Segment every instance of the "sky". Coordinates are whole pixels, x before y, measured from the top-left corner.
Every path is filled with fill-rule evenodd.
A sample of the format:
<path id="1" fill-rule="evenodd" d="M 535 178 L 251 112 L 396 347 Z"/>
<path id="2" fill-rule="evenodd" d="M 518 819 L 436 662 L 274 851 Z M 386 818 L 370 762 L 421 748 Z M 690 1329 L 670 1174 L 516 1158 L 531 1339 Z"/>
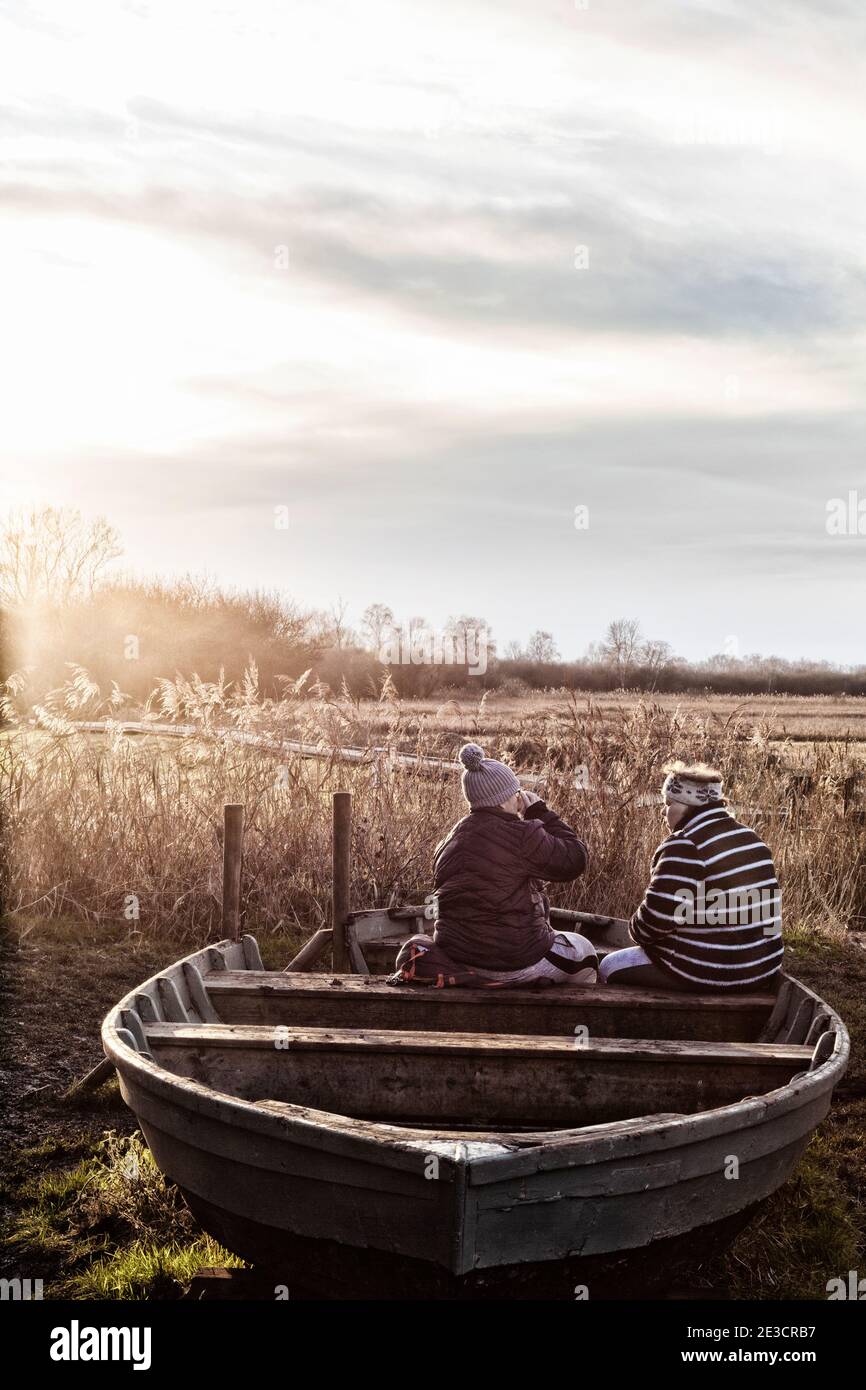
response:
<path id="1" fill-rule="evenodd" d="M 108 517 L 122 532 L 125 568 L 142 573 L 206 573 L 227 586 L 277 588 L 316 608 L 344 599 L 355 621 L 372 601 L 441 626 L 452 613 L 485 617 L 501 644 L 549 629 L 565 657 L 580 655 L 614 617 L 627 616 L 692 660 L 726 649 L 862 664 L 866 517 L 866 222 L 863 82 L 866 12 L 859 0 L 332 0 L 207 0 L 0 0 L 0 441 L 6 506 L 69 505 Z M 827 528 L 838 498 L 848 520 Z"/>

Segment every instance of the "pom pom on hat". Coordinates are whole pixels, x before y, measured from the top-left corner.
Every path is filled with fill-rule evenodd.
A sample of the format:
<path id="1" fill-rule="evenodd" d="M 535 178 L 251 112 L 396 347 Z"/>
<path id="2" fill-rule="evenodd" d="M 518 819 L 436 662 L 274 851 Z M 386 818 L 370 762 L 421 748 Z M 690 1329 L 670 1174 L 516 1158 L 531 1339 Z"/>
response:
<path id="1" fill-rule="evenodd" d="M 460 749 L 459 757 L 465 768 L 470 771 L 475 771 L 479 770 L 484 760 L 484 753 L 482 749 L 479 745 L 472 743 L 468 743 Z"/>

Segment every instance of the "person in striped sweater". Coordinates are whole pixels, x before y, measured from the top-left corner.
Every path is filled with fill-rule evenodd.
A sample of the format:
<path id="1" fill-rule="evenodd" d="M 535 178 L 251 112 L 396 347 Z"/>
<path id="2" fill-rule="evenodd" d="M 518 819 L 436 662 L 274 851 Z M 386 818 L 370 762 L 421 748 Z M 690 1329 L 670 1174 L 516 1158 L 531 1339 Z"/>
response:
<path id="1" fill-rule="evenodd" d="M 688 766 L 679 762 L 667 765 L 662 791 L 670 834 L 654 852 L 649 886 L 628 927 L 634 946 L 608 954 L 601 962 L 599 973 L 601 982 L 698 991 L 771 990 L 777 981 L 783 954 L 781 931 L 780 890 L 770 850 L 755 832 L 738 822 L 727 808 L 719 772 L 702 764 Z"/>

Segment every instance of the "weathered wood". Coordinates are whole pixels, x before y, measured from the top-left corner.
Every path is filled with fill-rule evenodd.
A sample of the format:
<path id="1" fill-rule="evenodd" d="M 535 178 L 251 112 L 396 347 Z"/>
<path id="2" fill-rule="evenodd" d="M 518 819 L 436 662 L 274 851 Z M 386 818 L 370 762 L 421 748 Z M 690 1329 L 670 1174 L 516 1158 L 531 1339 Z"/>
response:
<path id="1" fill-rule="evenodd" d="M 369 976 L 370 972 L 357 938 L 355 927 L 351 921 L 347 921 L 344 927 L 345 940 L 350 964 L 353 973 L 362 976 Z"/>
<path id="2" fill-rule="evenodd" d="M 643 990 L 623 986 L 559 987 L 542 990 L 395 988 L 376 977 L 336 976 L 321 973 L 247 972 L 228 971 L 205 974 L 205 985 L 219 1016 L 224 1022 L 303 1025 L 500 1032 L 572 1036 L 576 1027 L 587 1027 L 590 1037 L 636 1037 L 714 1039 L 743 1042 L 756 1038 L 772 1007 L 774 996 L 761 994 L 732 997 Z"/>
<path id="3" fill-rule="evenodd" d="M 760 1065 L 793 1065 L 811 1059 L 813 1048 L 787 1043 L 728 1042 L 613 1038 L 582 1042 L 570 1038 L 545 1036 L 425 1031 L 405 1032 L 365 1028 L 281 1027 L 216 1023 L 149 1023 L 145 1036 L 154 1042 L 183 1049 L 213 1048 L 226 1049 L 342 1051 L 355 1049 L 373 1053 L 447 1053 L 475 1058 L 502 1053 L 533 1059 L 568 1056 L 583 1064 L 610 1057 L 689 1064 L 737 1065 L 745 1061 Z M 120 1017 L 125 1018 L 132 1012 L 124 1009 Z"/>
<path id="4" fill-rule="evenodd" d="M 115 1029 L 118 1040 L 133 1051 L 138 1052 L 138 1049 L 135 1037 L 128 1029 L 119 1026 Z"/>
<path id="5" fill-rule="evenodd" d="M 588 991 L 508 992 L 394 990 L 371 979 L 250 972 L 241 943 L 225 941 L 190 956 L 220 1014 L 219 980 L 261 981 L 249 998 L 267 996 L 276 980 L 298 989 L 296 1008 L 310 984 L 316 1032 L 345 1033 L 346 1016 L 359 1023 L 355 994 L 390 994 L 421 1028 L 419 1008 L 448 1010 L 445 1037 L 394 1050 L 393 1021 L 367 1030 L 366 1047 L 298 1044 L 305 1019 L 286 1019 L 289 1047 L 226 1047 L 223 1029 L 217 1045 L 161 1042 L 162 1059 L 148 1062 L 120 1018 L 142 994 L 160 1002 L 167 981 L 183 1009 L 195 1011 L 181 962 L 122 999 L 103 1024 L 103 1046 L 119 1072 L 122 1095 L 134 1111 L 157 1163 L 180 1186 L 208 1231 L 248 1259 L 273 1258 L 296 1248 L 336 1251 L 338 1261 L 404 1260 L 400 1268 L 444 1272 L 457 1290 L 490 1272 L 545 1269 L 575 1253 L 620 1252 L 702 1230 L 714 1218 L 730 1220 L 783 1183 L 826 1110 L 849 1055 L 847 1032 L 836 1014 L 804 985 L 793 981 L 782 1023 L 790 1027 L 805 999 L 831 1019 L 803 1072 L 803 1048 L 785 1053 L 796 1077 L 765 1091 L 774 1065 L 754 1064 L 738 1099 L 689 1112 L 677 1102 L 656 1113 L 591 1124 L 592 1087 L 599 1106 L 663 1100 L 658 1083 L 682 1086 L 687 1104 L 707 1103 L 709 1086 L 723 1087 L 746 1062 L 686 1061 L 681 1047 L 673 1060 L 658 1053 L 659 1036 L 629 1044 L 590 1026 L 589 1047 L 605 1046 L 607 1055 L 593 1057 L 571 1047 L 571 1027 L 501 1029 L 551 1035 L 507 1045 L 495 1035 L 479 1050 L 472 1030 L 497 1035 L 490 1018 L 497 1007 L 559 1009 L 564 994 L 579 995 L 585 1010 Z M 754 1000 L 658 993 L 670 1022 L 697 1024 L 696 1011 L 740 1020 Z M 333 1090 L 325 1107 L 280 1098 L 273 1083 L 245 1100 L 258 1065 L 288 1090 Z M 620 1020 L 652 1010 L 654 1001 L 626 989 L 605 991 Z M 408 1117 L 409 1123 L 348 1116 L 345 1101 L 361 1106 L 365 1091 L 371 1103 Z M 539 1110 L 547 1095 L 577 1121 L 557 1130 Z M 746 1039 L 756 1037 L 771 1015 L 772 998 L 760 995 L 762 1006 Z M 740 1182 L 727 1181 L 724 1168 L 733 1154 L 740 1161 Z M 178 1074 L 178 1064 L 209 1071 L 208 1081 Z M 515 1117 L 507 1126 L 490 1117 L 500 1103 Z M 332 1000 L 339 1010 L 333 1029 L 320 1026 Z M 461 1019 L 465 993 L 476 994 L 475 1013 Z M 718 1045 L 705 1036 L 705 1054 Z"/>
<path id="6" fill-rule="evenodd" d="M 414 1123 L 471 1124 L 500 1128 L 512 1124 L 549 1127 L 596 1124 L 672 1108 L 688 1114 L 780 1086 L 811 1060 L 812 1049 L 768 1044 L 656 1041 L 608 1039 L 575 1046 L 575 1039 L 502 1035 L 248 1026 L 158 1024 L 147 1027 L 147 1044 L 162 1065 L 222 1091 L 229 1088 L 249 1101 L 264 1098 L 299 1102 L 349 1115 Z"/>
<path id="7" fill-rule="evenodd" d="M 61 1094 L 60 1099 L 65 1100 L 70 1100 L 96 1089 L 107 1082 L 114 1074 L 115 1069 L 112 1060 L 104 1058 L 81 1077 L 73 1081 Z"/>
<path id="8" fill-rule="evenodd" d="M 132 1034 L 138 1051 L 142 1053 L 148 1051 L 144 1028 L 141 1019 L 134 1008 L 121 1009 L 120 1016 L 121 1025 Z"/>
<path id="9" fill-rule="evenodd" d="M 241 940 L 244 961 L 246 969 L 250 971 L 262 971 L 264 967 L 258 944 L 254 936 L 245 933 Z"/>
<path id="10" fill-rule="evenodd" d="M 396 946 L 410 936 L 422 932 L 432 935 L 435 923 L 425 918 L 423 907 L 417 911 L 400 909 L 384 909 L 364 910 L 350 913 L 348 920 L 355 930 L 356 939 L 363 950 L 372 943 L 387 942 Z"/>
<path id="11" fill-rule="evenodd" d="M 333 938 L 333 928 L 322 928 L 315 932 L 284 969 L 284 973 L 307 971 L 314 964 L 323 957 L 331 947 Z"/>
<path id="12" fill-rule="evenodd" d="M 828 1011 L 823 1009 L 818 1009 L 815 1013 L 807 1035 L 805 1039 L 805 1045 L 814 1047 L 821 1035 L 831 1027 L 831 1017 Z"/>
<path id="13" fill-rule="evenodd" d="M 360 910 L 352 914 L 352 920 L 357 924 L 359 942 L 362 946 L 371 941 L 398 939 L 402 936 L 425 930 L 432 933 L 436 920 L 428 917 L 425 905 L 408 904 L 397 908 Z M 551 924 L 564 930 L 575 927 L 593 943 L 609 950 L 619 949 L 633 944 L 629 936 L 627 920 L 602 915 L 552 907 L 550 911 Z"/>
<path id="14" fill-rule="evenodd" d="M 809 993 L 794 988 L 788 996 L 787 1009 L 784 1018 L 776 1032 L 774 1037 L 767 1041 L 779 1041 L 788 1039 L 792 1029 L 805 1001 L 812 997 Z"/>
<path id="15" fill-rule="evenodd" d="M 755 1212 L 747 1208 L 701 1228 L 699 1243 L 690 1232 L 624 1252 L 551 1261 L 526 1261 L 495 1267 L 471 1268 L 465 1276 L 456 1276 L 426 1260 L 401 1257 L 392 1252 L 303 1237 L 231 1216 L 225 1209 L 185 1193 L 195 1219 L 228 1249 L 241 1250 L 253 1265 L 279 1271 L 292 1299 L 313 1296 L 330 1300 L 444 1301 L 557 1300 L 573 1307 L 576 1287 L 586 1287 L 595 1299 L 664 1297 L 672 1279 L 688 1286 L 700 1264 L 727 1248 Z"/>
<path id="16" fill-rule="evenodd" d="M 146 1023 L 163 1021 L 162 1013 L 158 1001 L 158 991 L 155 989 L 146 991 L 139 991 L 134 996 L 133 1003 L 142 1021 Z"/>
<path id="17" fill-rule="evenodd" d="M 222 956 L 227 970 L 247 970 L 247 965 L 242 943 L 238 940 L 228 940 L 219 944 L 217 948 Z"/>
<path id="18" fill-rule="evenodd" d="M 602 928 L 617 927 L 628 927 L 628 920 L 604 915 L 554 907 L 550 911 L 551 920 L 574 923 Z M 426 917 L 426 906 L 417 904 L 404 904 L 399 907 L 384 909 L 363 909 L 352 915 L 357 918 L 375 915 L 380 912 L 384 912 L 392 922 Z"/>
<path id="19" fill-rule="evenodd" d="M 779 1041 L 785 1041 L 793 1043 L 801 1043 L 805 1041 L 809 1031 L 815 1009 L 814 1001 L 808 997 L 801 1000 L 796 1012 L 793 1022 L 781 1035 Z"/>
<path id="20" fill-rule="evenodd" d="M 792 982 L 788 979 L 783 979 L 779 989 L 771 1012 L 760 1035 L 760 1041 L 773 1041 L 783 1026 L 792 997 L 794 988 Z"/>
<path id="21" fill-rule="evenodd" d="M 629 932 L 629 924 L 627 920 L 558 908 L 550 908 L 550 924 L 555 928 L 567 929 L 574 926 L 598 947 L 610 951 L 625 948 L 634 945 Z"/>
<path id="22" fill-rule="evenodd" d="M 183 972 L 192 1003 L 198 1018 L 203 1022 L 218 1022 L 218 1016 L 210 997 L 205 988 L 202 977 L 197 965 L 186 960 L 183 964 Z M 147 1017 L 145 1021 L 150 1022 L 155 1021 Z M 145 1019 L 145 1013 L 141 1017 Z"/>
<path id="23" fill-rule="evenodd" d="M 823 1032 L 816 1042 L 810 1064 L 809 1070 L 813 1071 L 824 1065 L 833 1056 L 837 1042 L 836 1031 L 830 1030 Z"/>
<path id="24" fill-rule="evenodd" d="M 610 1247 L 609 1241 L 624 1249 L 668 1238 L 678 1232 L 684 1219 L 696 1225 L 720 1219 L 731 1210 L 731 1188 L 737 1188 L 737 1200 L 747 1207 L 766 1198 L 786 1180 L 806 1145 L 802 1137 L 788 1147 L 777 1149 L 763 1161 L 740 1166 L 736 1183 L 727 1179 L 722 1155 L 714 1172 L 684 1181 L 673 1164 L 665 1172 L 665 1181 L 637 1193 L 620 1194 L 612 1198 L 571 1193 L 568 1180 L 559 1184 L 558 1196 L 544 1200 L 515 1200 L 478 1209 L 474 1232 L 475 1268 L 519 1262 L 527 1249 L 532 1249 L 536 1258 L 555 1261 L 577 1254 L 592 1255 Z"/>
<path id="25" fill-rule="evenodd" d="M 181 1301 L 241 1301 L 261 1300 L 273 1303 L 277 1294 L 277 1279 L 265 1270 L 230 1267 L 203 1267 L 195 1272 Z M 298 1297 L 294 1282 L 289 1294 Z"/>
<path id="26" fill-rule="evenodd" d="M 333 965 L 336 972 L 347 972 L 352 968 L 345 933 L 345 926 L 350 910 L 351 840 L 351 792 L 340 791 L 333 794 L 332 803 L 332 901 Z"/>
<path id="27" fill-rule="evenodd" d="M 160 1003 L 164 1018 L 171 1022 L 188 1022 L 188 1011 L 183 1002 L 175 981 L 167 975 L 158 978 L 158 990 Z"/>
<path id="28" fill-rule="evenodd" d="M 244 817 L 244 807 L 240 804 L 226 804 L 224 808 L 222 913 L 222 928 L 226 936 L 234 940 L 240 940 L 240 898 Z"/>

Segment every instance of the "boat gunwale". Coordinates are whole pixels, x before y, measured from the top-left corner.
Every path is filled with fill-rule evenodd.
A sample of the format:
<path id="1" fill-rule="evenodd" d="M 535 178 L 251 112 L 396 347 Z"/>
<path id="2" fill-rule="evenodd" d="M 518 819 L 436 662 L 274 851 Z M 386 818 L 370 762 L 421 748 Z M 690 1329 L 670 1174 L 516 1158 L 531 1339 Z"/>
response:
<path id="1" fill-rule="evenodd" d="M 851 1046 L 847 1029 L 835 1010 L 799 980 L 787 975 L 801 998 L 808 997 L 830 1018 L 825 1032 L 835 1032 L 834 1050 L 817 1068 L 801 1073 L 776 1090 L 693 1114 L 653 1114 L 573 1129 L 484 1133 L 449 1130 L 447 1139 L 428 1130 L 357 1119 L 336 1112 L 320 1111 L 289 1102 L 250 1102 L 171 1072 L 125 1040 L 121 1013 L 137 1011 L 136 996 L 158 988 L 159 979 L 170 979 L 187 964 L 197 967 L 212 960 L 211 951 L 223 951 L 238 944 L 225 940 L 205 946 L 158 972 L 128 992 L 105 1016 L 101 1033 L 103 1049 L 126 1085 L 135 1084 L 178 1105 L 277 1139 L 312 1140 L 318 1148 L 345 1153 L 348 1140 L 359 1157 L 397 1167 L 415 1167 L 419 1147 L 434 1152 L 457 1170 L 469 1167 L 472 1183 L 496 1182 L 503 1177 L 536 1170 L 541 1154 L 556 1158 L 563 1167 L 684 1147 L 726 1133 L 736 1133 L 806 1106 L 819 1095 L 831 1092 L 846 1070 Z"/>

